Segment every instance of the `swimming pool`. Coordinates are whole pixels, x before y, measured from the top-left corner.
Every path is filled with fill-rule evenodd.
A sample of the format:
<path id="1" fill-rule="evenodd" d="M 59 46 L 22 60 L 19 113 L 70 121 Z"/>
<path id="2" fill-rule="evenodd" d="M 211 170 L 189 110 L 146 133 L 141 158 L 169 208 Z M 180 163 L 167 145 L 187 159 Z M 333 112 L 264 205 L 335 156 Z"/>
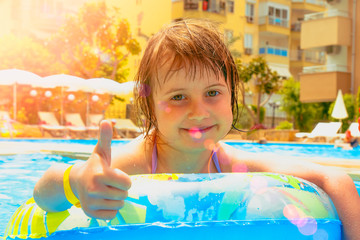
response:
<path id="1" fill-rule="evenodd" d="M 59 162 L 73 164 L 80 160 L 57 155 L 51 155 L 39 153 L 34 153 L 30 154 L 21 154 L 6 156 L 0 156 L 0 236 L 3 236 L 6 225 L 13 212 L 25 201 L 32 196 L 32 191 L 35 184 L 46 169 L 52 165 Z M 323 145 L 287 144 L 268 144 L 264 145 L 255 143 L 235 142 L 229 142 L 229 144 L 242 149 L 253 152 L 272 152 L 284 155 L 298 156 L 299 155 L 312 157 L 316 156 L 336 158 L 357 159 L 360 154 L 360 149 L 356 149 L 352 151 L 348 151 L 337 149 L 330 145 Z M 70 144 L 73 146 L 76 144 L 94 146 L 97 140 L 13 140 L 13 142 L 23 142 L 31 145 L 31 143 L 45 144 Z M 124 144 L 128 141 L 117 140 L 112 143 L 114 147 Z M 360 182 L 355 183 L 360 191 Z M 0 149 L 2 144 L 5 140 L 0 140 Z"/>

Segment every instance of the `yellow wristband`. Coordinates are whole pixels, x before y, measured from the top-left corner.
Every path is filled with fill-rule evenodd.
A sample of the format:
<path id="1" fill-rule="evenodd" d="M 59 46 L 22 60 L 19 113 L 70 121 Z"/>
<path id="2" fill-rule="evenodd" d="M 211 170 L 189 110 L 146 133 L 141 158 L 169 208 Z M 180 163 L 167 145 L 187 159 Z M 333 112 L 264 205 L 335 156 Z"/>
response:
<path id="1" fill-rule="evenodd" d="M 76 197 L 71 188 L 70 183 L 69 174 L 70 176 L 70 170 L 72 169 L 73 165 L 72 165 L 68 167 L 65 172 L 63 178 L 64 191 L 66 199 L 72 204 L 77 207 L 80 208 L 81 206 L 79 199 Z"/>

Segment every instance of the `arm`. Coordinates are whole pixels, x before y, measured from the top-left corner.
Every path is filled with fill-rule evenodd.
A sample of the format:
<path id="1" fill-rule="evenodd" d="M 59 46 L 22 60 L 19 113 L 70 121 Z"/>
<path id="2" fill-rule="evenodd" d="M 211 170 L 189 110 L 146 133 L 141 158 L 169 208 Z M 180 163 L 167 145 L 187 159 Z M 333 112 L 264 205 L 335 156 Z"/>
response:
<path id="1" fill-rule="evenodd" d="M 360 239 L 360 198 L 353 181 L 345 172 L 335 168 L 322 166 L 308 161 L 287 157 L 271 155 L 250 156 L 249 169 L 251 171 L 256 171 L 273 172 L 292 175 L 298 177 L 299 177 L 314 183 L 323 189 L 331 198 L 337 210 L 340 219 L 343 225 L 343 239 L 351 240 Z"/>
<path id="2" fill-rule="evenodd" d="M 33 195 L 36 202 L 43 210 L 51 212 L 63 211 L 71 207 L 71 205 L 66 199 L 64 194 L 63 181 L 63 176 L 65 171 L 69 165 L 62 164 L 58 164 L 49 168 L 40 179 L 36 184 L 34 190 Z"/>
<path id="3" fill-rule="evenodd" d="M 70 173 L 69 178 L 71 188 L 77 198 L 80 200 L 81 206 L 86 214 L 91 217 L 106 219 L 112 219 L 116 214 L 118 209 L 122 207 L 127 196 L 127 191 L 130 187 L 131 183 L 129 176 L 120 170 L 111 168 L 111 145 L 112 131 L 110 123 L 103 121 L 100 127 L 100 133 L 99 140 L 90 158 L 84 162 L 75 164 Z M 64 193 L 63 180 L 64 173 L 68 166 L 66 165 L 58 165 L 48 169 L 36 185 L 34 191 L 34 198 L 37 204 L 43 209 L 50 212 L 57 211 L 62 211 L 72 206 L 67 200 Z"/>

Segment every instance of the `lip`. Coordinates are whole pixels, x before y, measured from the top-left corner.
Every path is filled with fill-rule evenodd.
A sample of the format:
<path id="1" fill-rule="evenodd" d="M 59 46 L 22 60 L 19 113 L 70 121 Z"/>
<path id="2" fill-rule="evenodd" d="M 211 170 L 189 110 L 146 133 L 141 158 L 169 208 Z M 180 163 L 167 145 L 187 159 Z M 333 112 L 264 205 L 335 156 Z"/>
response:
<path id="1" fill-rule="evenodd" d="M 200 133 L 204 133 L 209 131 L 215 126 L 213 125 L 209 126 L 197 127 L 185 128 L 182 129 L 190 133 L 191 134 L 195 134 L 199 132 Z"/>

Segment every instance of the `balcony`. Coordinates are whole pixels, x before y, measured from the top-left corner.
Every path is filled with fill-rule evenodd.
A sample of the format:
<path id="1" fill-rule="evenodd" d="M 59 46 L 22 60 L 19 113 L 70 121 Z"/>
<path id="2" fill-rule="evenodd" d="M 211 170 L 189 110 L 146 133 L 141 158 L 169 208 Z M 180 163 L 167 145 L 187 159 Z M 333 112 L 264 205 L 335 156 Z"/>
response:
<path id="1" fill-rule="evenodd" d="M 302 22 L 301 31 L 301 48 L 305 49 L 322 47 L 327 46 L 334 45 L 351 46 L 351 20 L 348 16 L 348 13 L 336 10 L 318 13 L 309 14 L 305 15 L 305 21 Z"/>
<path id="2" fill-rule="evenodd" d="M 274 46 L 266 45 L 268 46 L 260 47 L 259 50 L 259 54 L 267 54 L 280 56 L 284 57 L 288 57 L 288 48 Z"/>
<path id="3" fill-rule="evenodd" d="M 305 102 L 325 102 L 334 101 L 336 98 L 338 90 L 341 89 L 343 93 L 350 93 L 351 83 L 351 74 L 348 70 L 347 66 L 333 64 L 331 65 L 316 66 L 308 67 L 304 67 L 303 72 L 300 76 L 300 101 Z"/>
<path id="4" fill-rule="evenodd" d="M 312 12 L 318 12 L 325 11 L 326 7 L 326 1 L 324 0 L 292 0 L 292 9 L 303 10 L 309 11 Z"/>
<path id="5" fill-rule="evenodd" d="M 326 53 L 318 51 L 302 50 L 293 50 L 291 51 L 290 52 L 290 61 L 292 61 L 292 65 L 293 64 L 299 67 L 312 66 L 315 64 L 325 64 L 326 61 L 325 54 Z M 306 71 L 308 70 L 303 70 Z"/>
<path id="6" fill-rule="evenodd" d="M 259 31 L 268 32 L 272 32 L 284 35 L 289 35 L 290 33 L 289 20 L 275 17 L 271 16 L 262 16 L 261 18 L 260 16 L 258 21 L 259 27 Z"/>
<path id="7" fill-rule="evenodd" d="M 175 8 L 174 6 L 178 6 L 178 8 L 182 8 L 182 12 L 175 15 L 173 11 L 173 17 L 178 18 L 203 18 L 207 19 L 207 18 L 211 19 L 215 22 L 225 22 L 226 20 L 226 8 L 227 6 L 225 1 L 219 1 L 211 0 L 207 1 L 189 0 L 184 0 L 184 2 L 182 1 L 177 2 L 173 2 L 173 9 Z"/>

